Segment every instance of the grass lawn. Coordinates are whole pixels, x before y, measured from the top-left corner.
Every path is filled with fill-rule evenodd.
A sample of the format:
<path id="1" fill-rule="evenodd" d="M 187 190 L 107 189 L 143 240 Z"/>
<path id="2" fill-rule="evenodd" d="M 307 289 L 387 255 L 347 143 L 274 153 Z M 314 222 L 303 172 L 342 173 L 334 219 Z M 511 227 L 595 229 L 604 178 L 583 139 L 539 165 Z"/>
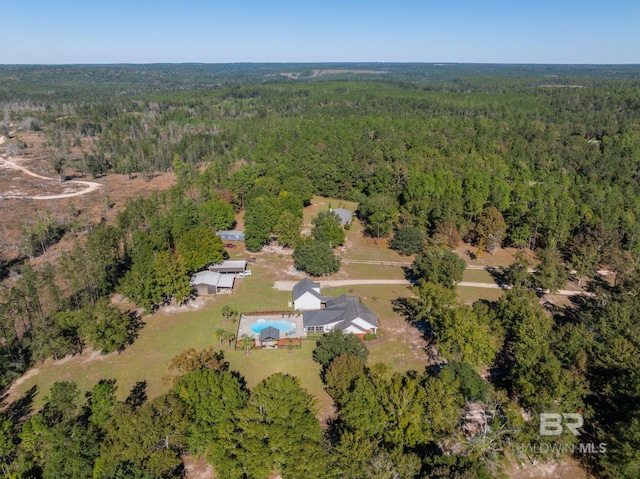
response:
<path id="1" fill-rule="evenodd" d="M 324 390 L 320 377 L 320 366 L 312 360 L 312 353 L 316 343 L 312 340 L 302 341 L 302 349 L 282 350 L 252 350 L 248 356 L 244 351 L 233 351 L 225 352 L 225 356 L 230 364 L 230 369 L 237 371 L 245 378 L 250 389 L 256 386 L 260 381 L 273 374 L 278 372 L 290 374 L 299 378 L 301 386 L 315 396 L 318 401 L 317 405 L 320 419 L 325 420 L 333 414 L 333 403 L 330 397 Z"/>
<path id="2" fill-rule="evenodd" d="M 144 318 L 145 325 L 136 341 L 123 352 L 103 355 L 88 352 L 58 361 L 49 360 L 36 365 L 34 369 L 27 373 L 27 377 L 18 387 L 16 391 L 20 395 L 37 384 L 41 393 L 36 398 L 36 406 L 42 403 L 42 396 L 46 395 L 54 382 L 68 380 L 76 381 L 82 390 L 88 390 L 101 379 L 115 378 L 117 382 L 119 399 L 125 399 L 132 386 L 138 381 L 147 380 L 147 393 L 150 398 L 157 396 L 167 389 L 161 379 L 166 375 L 170 360 L 179 353 L 189 347 L 202 349 L 214 343 L 213 332 L 218 328 L 225 326 L 232 331 L 233 327 L 231 323 L 224 324 L 224 320 L 215 307 L 211 304 L 207 304 L 206 309 L 173 313 L 160 312 Z"/>
<path id="3" fill-rule="evenodd" d="M 477 258 L 473 255 L 477 253 L 477 248 L 468 244 L 461 242 L 458 248 L 454 252 L 464 259 L 470 265 L 474 265 L 496 267 L 506 267 L 513 263 L 517 252 L 517 248 L 501 248 L 497 250 L 493 256 L 489 252 L 484 252 Z M 533 260 L 533 255 L 529 250 L 525 250 L 525 252 L 529 258 Z"/>
<path id="4" fill-rule="evenodd" d="M 458 286 L 456 290 L 458 296 L 463 303 L 471 304 L 476 301 L 481 299 L 492 301 L 496 300 L 505 292 L 501 289 L 493 289 L 472 287 L 468 287 Z"/>
<path id="5" fill-rule="evenodd" d="M 342 255 L 345 259 L 375 261 L 387 261 L 411 264 L 413 261 L 413 256 L 405 256 L 388 247 L 388 241 L 384 238 L 377 240 L 363 234 L 364 229 L 359 220 L 354 218 L 351 228 L 347 232 L 347 245 L 346 252 Z"/>
<path id="6" fill-rule="evenodd" d="M 303 229 L 312 229 L 313 227 L 311 220 L 320 212 L 329 210 L 329 208 L 343 208 L 355 213 L 358 204 L 350 201 L 340 200 L 317 196 L 311 198 L 311 206 L 304 208 L 303 221 Z"/>
<path id="7" fill-rule="evenodd" d="M 101 379 L 115 378 L 117 382 L 119 399 L 124 400 L 137 381 L 146 381 L 148 398 L 154 398 L 169 388 L 162 380 L 173 357 L 188 348 L 202 349 L 218 343 L 213 332 L 220 327 L 236 333 L 238 324 L 225 321 L 220 312 L 223 305 L 228 305 L 240 312 L 288 309 L 291 292 L 277 291 L 273 288 L 275 280 L 300 280 L 304 275 L 292 270 L 292 257 L 282 252 L 265 252 L 255 254 L 257 262 L 248 264 L 253 275 L 236 281 L 233 293 L 200 299 L 186 307 L 165 309 L 144 319 L 145 325 L 134 344 L 121 353 L 102 355 L 88 351 L 80 355 L 57 361 L 48 360 L 38 364 L 17 382 L 8 400 L 14 400 L 36 385 L 39 389 L 34 406 L 39 407 L 55 381 L 76 381 L 82 390 L 89 390 Z M 361 297 L 364 304 L 379 315 L 381 340 L 369 345 L 370 351 L 369 363 L 383 362 L 396 371 L 423 370 L 427 363 L 422 334 L 393 310 L 393 299 L 412 295 L 407 285 L 356 285 L 344 287 L 323 289 L 322 294 L 335 296 L 343 293 Z M 303 387 L 318 398 L 319 416 L 324 419 L 332 414 L 332 403 L 322 386 L 319 376 L 320 369 L 311 359 L 314 341 L 305 341 L 301 350 L 254 350 L 248 356 L 242 351 L 224 351 L 231 368 L 245 377 L 249 387 L 253 387 L 261 380 L 276 372 L 288 373 L 299 377 Z M 384 241 L 377 244 L 373 239 L 362 236 L 360 223 L 355 219 L 353 227 L 347 232 L 347 246 L 341 253 L 345 259 L 410 263 L 412 259 L 389 249 Z M 333 279 L 404 279 L 401 265 L 388 266 L 357 263 L 344 265 Z M 355 210 L 355 204 L 322 198 L 314 198 L 314 204 L 305 210 L 305 220 L 309 221 L 321 209 L 327 209 L 330 205 Z M 496 299 L 503 291 L 477 288 L 458 288 L 459 295 L 465 302 L 481 298 Z M 491 279 L 486 271 L 473 271 L 470 281 L 482 277 L 489 283 Z M 230 251 L 232 258 L 246 258 L 244 247 Z"/>
<path id="8" fill-rule="evenodd" d="M 340 278 L 337 274 L 335 279 L 344 279 L 348 278 L 357 279 L 406 279 L 405 274 L 402 268 L 403 267 L 395 266 L 364 264 L 344 264 L 343 262 L 340 272 Z"/>
<path id="9" fill-rule="evenodd" d="M 495 284 L 496 282 L 492 275 L 488 271 L 484 270 L 472 270 L 468 269 L 464 271 L 462 281 L 469 282 L 477 282 Z"/>
<path id="10" fill-rule="evenodd" d="M 87 352 L 75 357 L 67 357 L 59 361 L 48 360 L 35 366 L 16 388 L 16 394 L 22 394 L 37 384 L 41 393 L 36 398 L 36 405 L 42 404 L 42 396 L 47 394 L 54 381 L 75 380 L 82 390 L 88 390 L 101 379 L 113 378 L 117 380 L 119 399 L 124 399 L 136 381 L 146 380 L 148 397 L 152 398 L 166 391 L 168 387 L 162 383 L 171 359 L 184 350 L 192 347 L 198 350 L 218 344 L 213 335 L 216 329 L 223 328 L 236 333 L 237 325 L 231 322 L 226 322 L 220 312 L 223 305 L 228 305 L 237 311 L 286 309 L 291 293 L 273 290 L 273 279 L 268 273 L 269 267 L 259 262 L 252 267 L 254 275 L 243 279 L 237 279 L 233 294 L 208 297 L 186 307 L 180 308 L 172 307 L 143 318 L 145 325 L 136 341 L 123 352 L 104 355 Z"/>

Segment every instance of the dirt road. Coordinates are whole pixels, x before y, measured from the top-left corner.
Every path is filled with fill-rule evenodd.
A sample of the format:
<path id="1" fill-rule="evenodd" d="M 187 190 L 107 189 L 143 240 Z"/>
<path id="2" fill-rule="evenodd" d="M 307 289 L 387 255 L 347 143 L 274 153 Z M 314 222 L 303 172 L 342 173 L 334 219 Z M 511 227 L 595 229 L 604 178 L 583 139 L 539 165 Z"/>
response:
<path id="1" fill-rule="evenodd" d="M 69 180 L 64 182 L 65 185 L 69 184 L 86 186 L 81 190 L 72 192 L 53 195 L 29 195 L 7 194 L 2 197 L 9 199 L 24 199 L 45 200 L 49 200 L 67 198 L 84 195 L 92 192 L 102 187 L 100 183 L 78 180 Z M 5 155 L 0 155 L 0 169 L 10 169 L 19 171 L 30 176 L 49 181 L 59 181 L 58 179 L 44 176 L 37 174 L 18 164 L 13 161 L 20 158 L 8 157 Z"/>
<path id="2" fill-rule="evenodd" d="M 353 279 L 351 280 L 322 280 L 318 281 L 321 288 L 357 285 L 381 284 L 392 285 L 408 285 L 412 284 L 408 280 L 388 279 Z M 472 282 L 464 282 L 458 282 L 457 286 L 464 287 L 473 287 L 491 289 L 502 289 L 499 285 L 494 283 Z M 298 281 L 276 281 L 273 288 L 280 291 L 291 291 Z M 591 295 L 592 293 L 582 291 L 560 290 L 553 294 L 565 296 L 580 295 Z"/>
<path id="3" fill-rule="evenodd" d="M 411 283 L 407 280 L 398 279 L 353 279 L 351 280 L 322 280 L 318 281 L 322 288 L 355 285 L 383 284 L 392 285 L 408 285 Z M 275 289 L 281 291 L 291 291 L 294 285 L 298 283 L 298 281 L 277 281 L 273 284 Z"/>

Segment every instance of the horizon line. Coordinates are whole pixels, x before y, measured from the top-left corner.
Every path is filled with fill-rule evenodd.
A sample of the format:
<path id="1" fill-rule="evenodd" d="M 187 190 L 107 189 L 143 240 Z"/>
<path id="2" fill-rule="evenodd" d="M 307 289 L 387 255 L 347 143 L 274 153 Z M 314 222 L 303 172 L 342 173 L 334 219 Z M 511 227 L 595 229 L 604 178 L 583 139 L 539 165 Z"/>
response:
<path id="1" fill-rule="evenodd" d="M 17 66 L 123 66 L 156 65 L 311 65 L 368 64 L 391 65 L 431 65 L 435 66 L 464 65 L 491 65 L 514 66 L 640 66 L 640 62 L 636 63 L 567 63 L 545 62 L 490 62 L 444 61 L 246 61 L 212 62 L 189 61 L 181 62 L 159 61 L 157 62 L 100 62 L 56 63 L 0 63 L 0 67 Z"/>

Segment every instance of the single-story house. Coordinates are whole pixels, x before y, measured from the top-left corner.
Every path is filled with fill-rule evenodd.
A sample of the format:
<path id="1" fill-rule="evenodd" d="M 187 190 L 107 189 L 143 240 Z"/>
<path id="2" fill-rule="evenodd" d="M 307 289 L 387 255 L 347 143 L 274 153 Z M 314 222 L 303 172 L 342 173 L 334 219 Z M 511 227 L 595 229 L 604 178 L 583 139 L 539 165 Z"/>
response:
<path id="1" fill-rule="evenodd" d="M 334 208 L 336 209 L 331 209 L 330 211 L 336 214 L 340 219 L 342 226 L 345 226 L 346 224 L 350 224 L 352 220 L 353 214 L 351 211 L 343 208 Z"/>
<path id="2" fill-rule="evenodd" d="M 216 235 L 220 237 L 224 241 L 245 241 L 244 231 L 234 230 L 221 230 L 216 232 Z"/>
<path id="3" fill-rule="evenodd" d="M 246 260 L 225 260 L 220 263 L 208 266 L 208 270 L 210 271 L 222 273 L 240 273 L 246 271 Z"/>
<path id="4" fill-rule="evenodd" d="M 378 319 L 376 314 L 361 303 L 359 298 L 351 296 L 342 295 L 338 297 L 328 300 L 324 309 L 304 311 L 303 316 L 304 329 L 306 333 L 323 333 L 328 332 L 335 328 L 354 334 L 361 337 L 368 333 L 377 334 L 378 324 Z"/>
<path id="5" fill-rule="evenodd" d="M 297 309 L 303 309 L 303 328 L 305 333 L 326 333 L 336 328 L 361 337 L 368 333 L 377 334 L 378 330 L 378 318 L 376 314 L 361 303 L 358 297 L 343 295 L 336 297 L 323 297 L 320 293 L 320 285 L 306 278 L 293 287 L 293 299 Z"/>
<path id="6" fill-rule="evenodd" d="M 235 278 L 235 274 L 227 274 L 211 271 L 200 271 L 192 276 L 190 284 L 196 288 L 198 295 L 215 294 L 223 292 L 230 292 L 233 288 Z"/>
<path id="7" fill-rule="evenodd" d="M 320 293 L 320 283 L 314 282 L 307 278 L 305 278 L 294 286 L 292 291 L 294 308 L 297 310 L 307 310 L 320 309 L 322 306 L 323 299 Z"/>

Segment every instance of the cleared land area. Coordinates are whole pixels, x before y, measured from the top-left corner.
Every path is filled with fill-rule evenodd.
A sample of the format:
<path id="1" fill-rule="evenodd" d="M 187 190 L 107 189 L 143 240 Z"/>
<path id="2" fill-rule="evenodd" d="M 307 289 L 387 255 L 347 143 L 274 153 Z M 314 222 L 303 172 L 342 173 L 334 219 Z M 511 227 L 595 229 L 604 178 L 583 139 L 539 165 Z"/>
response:
<path id="1" fill-rule="evenodd" d="M 14 400 L 35 386 L 38 390 L 35 406 L 39 406 L 55 381 L 75 380 L 82 390 L 88 390 L 101 379 L 114 378 L 117 382 L 119 399 L 124 399 L 137 381 L 146 381 L 148 398 L 154 398 L 169 388 L 161 379 L 166 376 L 171 359 L 187 348 L 203 349 L 211 346 L 218 347 L 218 341 L 213 334 L 220 328 L 236 333 L 237 323 L 226 321 L 220 310 L 225 304 L 240 312 L 263 310 L 286 310 L 291 299 L 290 290 L 278 290 L 273 287 L 275 280 L 293 284 L 303 278 L 304 274 L 293 269 L 290 250 L 266 248 L 263 252 L 255 254 L 256 262 L 251 264 L 252 276 L 237 280 L 233 293 L 197 299 L 184 306 L 170 306 L 143 318 L 145 324 L 134 344 L 122 352 L 105 355 L 91 351 L 57 361 L 47 360 L 38 364 L 12 386 L 7 401 Z M 370 346 L 370 363 L 383 362 L 401 372 L 412 368 L 421 371 L 427 366 L 427 357 L 424 351 L 425 342 L 420 331 L 394 311 L 392 302 L 395 298 L 411 295 L 401 267 L 351 263 L 331 278 L 335 283 L 323 290 L 323 294 L 336 295 L 344 293 L 361 297 L 364 303 L 379 315 L 382 332 L 381 338 Z M 276 372 L 288 373 L 299 377 L 302 385 L 318 399 L 319 416 L 324 419 L 333 413 L 332 401 L 323 388 L 320 378 L 320 367 L 312 359 L 315 340 L 303 341 L 301 349 L 283 350 L 252 350 L 248 356 L 244 351 L 222 347 L 231 368 L 244 376 L 249 387 L 254 387 L 261 380 Z M 347 255 L 358 254 L 375 261 L 403 261 L 397 253 L 359 236 L 359 225 L 348 231 Z M 370 281 L 373 272 L 382 270 L 385 275 L 397 277 L 382 284 Z M 231 259 L 246 258 L 248 254 L 240 242 L 239 247 L 231 251 Z M 331 200 L 323 199 L 325 209 Z M 354 285 L 348 282 L 360 282 Z"/>
<path id="2" fill-rule="evenodd" d="M 236 333 L 238 324 L 224 319 L 220 309 L 226 304 L 238 312 L 276 310 L 287 310 L 293 285 L 306 275 L 292 268 L 291 250 L 269 247 L 255 255 L 256 262 L 251 264 L 252 276 L 237 280 L 233 293 L 197 299 L 184 306 L 170 306 L 143 318 L 145 324 L 134 344 L 122 352 L 105 355 L 91 351 L 57 361 L 47 360 L 38 364 L 14 384 L 9 392 L 8 401 L 14 400 L 32 388 L 37 387 L 36 407 L 42 404 L 42 399 L 56 381 L 75 380 L 81 389 L 88 390 L 101 379 L 113 378 L 117 380 L 119 398 L 124 399 L 137 381 L 146 381 L 148 397 L 153 398 L 169 388 L 161 379 L 167 375 L 169 363 L 173 357 L 188 348 L 202 349 L 219 345 L 213 333 L 220 328 Z M 384 241 L 377 242 L 362 235 L 362 225 L 356 220 L 347 234 L 347 244 L 339 251 L 345 263 L 339 272 L 332 276 L 320 279 L 323 294 L 334 296 L 344 293 L 361 297 L 363 302 L 380 316 L 381 337 L 368 345 L 370 352 L 369 363 L 383 362 L 398 371 L 415 370 L 422 371 L 428 364 L 425 341 L 421 332 L 394 310 L 393 301 L 398 298 L 411 296 L 410 283 L 405 279 L 404 270 L 414 258 L 400 255 L 387 247 Z M 333 412 L 332 401 L 324 390 L 319 376 L 320 368 L 311 358 L 316 341 L 305 340 L 301 349 L 283 350 L 254 350 L 249 354 L 222 346 L 231 368 L 245 377 L 250 388 L 276 371 L 299 376 L 303 386 L 318 398 L 319 417 L 327 419 Z M 481 299 L 496 300 L 503 292 L 485 268 L 509 265 L 514 253 L 501 249 L 496 255 L 475 260 L 465 259 L 470 266 L 457 289 L 460 298 L 467 303 Z M 310 220 L 320 210 L 339 205 L 355 209 L 355 205 L 316 196 L 311 207 L 305 208 L 305 218 L 308 229 L 312 226 Z M 230 251 L 231 259 L 240 259 L 249 256 L 239 242 L 239 248 Z"/>

